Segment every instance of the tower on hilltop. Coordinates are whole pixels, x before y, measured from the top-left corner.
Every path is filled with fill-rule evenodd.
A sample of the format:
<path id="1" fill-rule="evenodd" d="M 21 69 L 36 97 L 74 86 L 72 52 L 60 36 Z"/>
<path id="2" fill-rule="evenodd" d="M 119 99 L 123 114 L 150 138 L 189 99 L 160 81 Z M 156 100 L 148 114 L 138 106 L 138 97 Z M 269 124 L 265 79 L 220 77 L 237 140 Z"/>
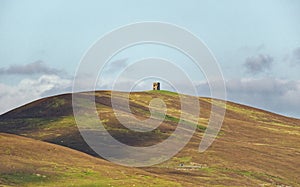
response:
<path id="1" fill-rule="evenodd" d="M 160 82 L 154 82 L 153 85 L 153 90 L 160 90 Z"/>

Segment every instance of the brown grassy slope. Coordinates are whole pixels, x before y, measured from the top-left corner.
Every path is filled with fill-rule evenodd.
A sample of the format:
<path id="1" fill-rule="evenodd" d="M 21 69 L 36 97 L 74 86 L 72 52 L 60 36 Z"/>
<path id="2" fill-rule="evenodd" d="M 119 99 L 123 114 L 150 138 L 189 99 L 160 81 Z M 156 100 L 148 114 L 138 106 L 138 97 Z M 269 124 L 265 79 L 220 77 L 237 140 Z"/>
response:
<path id="1" fill-rule="evenodd" d="M 163 184 L 164 186 L 179 185 L 174 182 L 170 182 L 155 175 L 141 170 L 140 169 L 130 168 L 114 165 L 106 161 L 71 149 L 56 145 L 10 134 L 0 133 L 0 185 L 23 186 L 107 186 L 157 186 Z"/>
<path id="2" fill-rule="evenodd" d="M 170 160 L 157 166 L 143 169 L 180 182 L 185 186 L 208 186 L 221 185 L 244 186 L 255 186 L 264 185 L 268 186 L 285 185 L 299 186 L 300 141 L 300 120 L 286 117 L 250 107 L 228 102 L 224 123 L 218 137 L 211 147 L 204 153 L 198 153 L 198 147 L 210 114 L 211 100 L 207 98 L 200 98 L 199 101 L 201 106 L 199 120 L 198 129 L 191 141 L 180 153 Z M 94 154 L 81 138 L 71 115 L 72 111 L 70 95 L 63 95 L 44 99 L 34 102 L 5 114 L 0 117 L 0 132 L 9 132 L 70 147 L 90 154 Z M 180 102 L 177 94 L 163 91 L 159 92 L 150 92 L 132 93 L 130 97 L 130 109 L 140 119 L 145 119 L 150 116 L 148 106 L 151 99 L 158 98 L 163 99 L 168 108 L 167 115 L 163 124 L 155 131 L 147 133 L 137 133 L 124 128 L 113 115 L 110 102 L 111 92 L 96 92 L 96 99 L 98 112 L 106 127 L 113 136 L 119 140 L 130 145 L 137 146 L 153 145 L 163 140 L 173 132 L 180 117 Z M 123 106 L 124 94 L 119 92 L 120 106 Z M 188 167 L 178 167 L 181 162 Z"/>
<path id="3" fill-rule="evenodd" d="M 219 185 L 254 186 L 265 185 L 276 186 L 283 185 L 300 186 L 300 125 L 300 120 L 286 117 L 261 110 L 250 107 L 228 102 L 224 123 L 220 135 L 209 149 L 203 153 L 198 153 L 197 150 L 203 133 L 196 133 L 190 143 L 172 160 L 166 163 L 158 170 L 151 168 L 146 169 L 162 174 L 167 173 L 168 176 L 180 177 L 187 182 L 194 178 L 193 184 L 202 185 Z M 201 112 L 200 119 L 207 119 L 209 111 L 211 100 L 206 98 L 200 98 L 201 107 Z M 186 168 L 175 168 L 175 171 L 169 168 L 176 163 L 186 163 Z M 195 171 L 188 166 L 197 165 L 203 168 Z M 188 178 L 182 177 L 186 175 L 192 176 Z"/>

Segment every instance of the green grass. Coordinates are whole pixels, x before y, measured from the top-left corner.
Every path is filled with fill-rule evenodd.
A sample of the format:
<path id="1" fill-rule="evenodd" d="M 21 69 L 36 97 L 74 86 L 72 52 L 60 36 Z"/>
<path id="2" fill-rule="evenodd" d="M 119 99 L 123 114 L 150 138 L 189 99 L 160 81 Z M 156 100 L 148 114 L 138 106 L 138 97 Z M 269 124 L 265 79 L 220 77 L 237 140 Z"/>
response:
<path id="1" fill-rule="evenodd" d="M 0 178 L 5 184 L 12 185 L 18 185 L 16 186 L 23 185 L 29 183 L 41 183 L 49 181 L 49 179 L 44 175 L 36 174 L 32 174 L 24 173 L 16 172 L 18 173 L 0 174 Z"/>
<path id="2" fill-rule="evenodd" d="M 198 130 L 202 132 L 204 132 L 207 128 L 205 126 L 201 125 L 198 124 L 197 127 Z"/>
<path id="3" fill-rule="evenodd" d="M 180 119 L 169 115 L 165 115 L 165 120 L 177 123 L 179 123 Z"/>
<path id="4" fill-rule="evenodd" d="M 54 97 L 51 103 L 49 103 L 48 107 L 53 108 L 55 109 L 60 107 L 64 105 L 66 103 L 65 99 L 63 99 L 55 97 L 55 99 Z"/>
<path id="5" fill-rule="evenodd" d="M 184 164 L 189 164 L 191 162 L 192 158 L 191 156 L 187 156 L 183 157 L 175 157 L 171 159 L 177 164 L 181 163 Z"/>
<path id="6" fill-rule="evenodd" d="M 59 118 L 55 119 L 51 119 L 53 120 L 47 122 L 46 120 L 45 124 L 41 127 L 45 130 L 50 130 L 64 128 L 69 127 L 76 126 L 76 124 L 75 120 L 73 116 L 66 116 L 64 117 Z"/>
<path id="7" fill-rule="evenodd" d="M 52 129 L 63 128 L 73 126 L 75 125 L 75 120 L 73 116 L 63 116 L 65 117 L 53 118 L 32 118 L 16 119 L 12 119 L 1 122 L 0 121 L 0 125 L 5 126 L 12 128 L 15 128 L 21 130 L 29 130 L 48 129 L 48 130 Z"/>
<path id="8" fill-rule="evenodd" d="M 193 123 L 189 121 L 187 121 L 183 119 L 182 122 L 185 124 L 193 126 L 196 126 L 198 130 L 201 130 L 199 131 L 204 132 L 206 129 L 206 127 L 202 125 Z M 165 118 L 165 120 L 170 121 L 175 123 L 179 123 L 180 121 L 180 119 L 169 115 L 166 115 Z"/>
<path id="9" fill-rule="evenodd" d="M 140 115 L 143 115 L 143 117 L 149 118 L 151 114 L 150 111 L 142 109 L 143 108 L 134 107 L 130 107 L 131 112 L 136 113 Z"/>
<path id="10" fill-rule="evenodd" d="M 78 187 L 107 186 L 169 186 L 182 186 L 175 182 L 157 178 L 152 176 L 142 175 L 124 175 L 120 173 L 120 176 L 108 177 L 104 176 L 100 173 L 92 170 L 83 170 L 79 168 L 73 168 L 73 171 L 70 169 L 62 173 L 58 174 L 54 176 L 48 176 L 39 174 L 19 173 L 0 174 L 0 180 L 4 184 L 12 186 L 29 186 L 27 187 L 36 186 L 74 186 Z"/>
<path id="11" fill-rule="evenodd" d="M 178 93 L 165 90 L 152 90 L 147 92 L 152 93 L 159 93 L 171 96 L 178 96 L 179 94 Z"/>

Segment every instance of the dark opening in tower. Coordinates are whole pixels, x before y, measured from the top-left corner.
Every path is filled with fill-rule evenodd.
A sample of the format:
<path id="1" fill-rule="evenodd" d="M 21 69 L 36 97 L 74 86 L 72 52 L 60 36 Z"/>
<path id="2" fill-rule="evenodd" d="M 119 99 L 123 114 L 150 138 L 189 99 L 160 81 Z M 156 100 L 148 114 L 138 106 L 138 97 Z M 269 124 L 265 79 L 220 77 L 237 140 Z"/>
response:
<path id="1" fill-rule="evenodd" d="M 158 82 L 154 82 L 153 85 L 153 90 L 160 90 L 160 83 Z"/>

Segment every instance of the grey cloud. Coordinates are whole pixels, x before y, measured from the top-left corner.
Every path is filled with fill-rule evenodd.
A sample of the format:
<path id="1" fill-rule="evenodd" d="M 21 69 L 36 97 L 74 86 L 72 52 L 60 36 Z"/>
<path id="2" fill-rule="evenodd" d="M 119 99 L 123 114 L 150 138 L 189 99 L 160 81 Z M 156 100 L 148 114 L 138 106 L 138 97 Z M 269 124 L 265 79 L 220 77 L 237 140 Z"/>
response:
<path id="1" fill-rule="evenodd" d="M 249 79 L 233 80 L 227 81 L 227 90 L 230 92 L 234 92 L 250 94 L 256 94 L 258 93 L 264 95 L 278 95 L 278 96 L 282 95 L 288 91 L 294 89 L 296 85 L 295 82 L 291 81 L 286 81 L 278 79 L 268 78 L 265 78 L 261 79 Z"/>
<path id="2" fill-rule="evenodd" d="M 300 47 L 296 48 L 293 52 L 293 60 L 296 64 L 300 64 Z"/>
<path id="3" fill-rule="evenodd" d="M 114 61 L 110 62 L 107 66 L 105 70 L 105 72 L 110 73 L 118 72 L 119 71 L 125 68 L 128 64 L 127 60 L 128 62 L 128 59 L 126 58 L 122 59 L 121 59 Z"/>
<path id="4" fill-rule="evenodd" d="M 239 47 L 239 52 L 246 53 L 244 54 L 249 54 L 249 52 L 254 52 L 252 53 L 256 52 L 256 53 L 261 51 L 265 49 L 266 45 L 265 47 L 265 44 L 259 44 L 261 45 L 254 46 L 250 46 L 246 45 L 241 47 L 240 49 Z"/>
<path id="5" fill-rule="evenodd" d="M 226 81 L 227 95 L 228 100 L 260 108 L 282 114 L 284 115 L 293 116 L 300 118 L 300 81 L 284 80 L 280 79 L 268 78 L 264 78 L 260 79 L 234 79 Z M 198 84 L 197 88 L 199 95 L 210 96 L 209 89 L 207 82 L 203 82 Z"/>
<path id="6" fill-rule="evenodd" d="M 43 61 L 40 60 L 38 61 L 24 65 L 12 65 L 7 68 L 0 68 L 0 75 L 4 75 L 17 74 L 21 75 L 40 74 L 58 74 L 62 73 L 62 71 L 57 69 L 48 67 Z"/>
<path id="7" fill-rule="evenodd" d="M 255 74 L 263 72 L 269 69 L 271 69 L 272 63 L 274 59 L 270 56 L 269 55 L 259 54 L 260 55 L 249 57 L 245 60 L 245 61 L 244 65 L 248 72 Z"/>

